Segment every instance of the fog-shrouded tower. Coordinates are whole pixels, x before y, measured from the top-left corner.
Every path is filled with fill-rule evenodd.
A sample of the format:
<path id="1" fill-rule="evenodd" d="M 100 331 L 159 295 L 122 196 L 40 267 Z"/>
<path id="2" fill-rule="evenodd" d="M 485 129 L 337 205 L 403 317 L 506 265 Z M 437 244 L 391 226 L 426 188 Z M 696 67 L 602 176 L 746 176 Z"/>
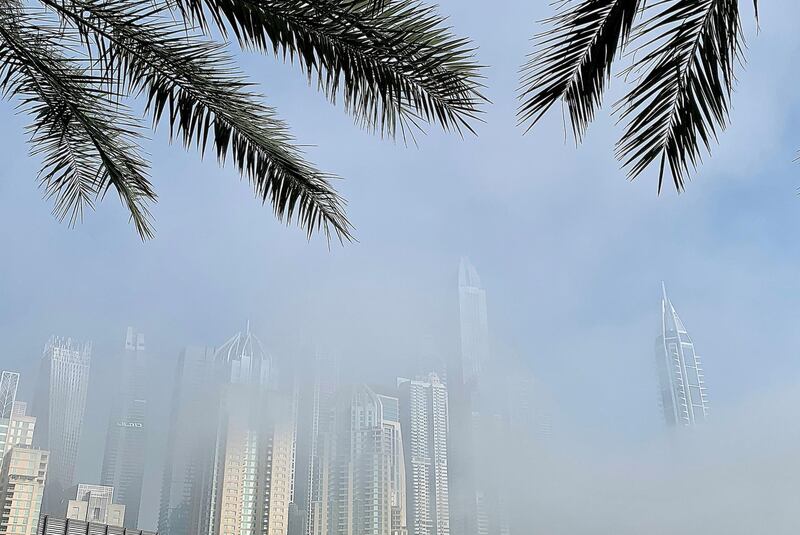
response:
<path id="1" fill-rule="evenodd" d="M 147 404 L 145 397 L 146 364 L 144 335 L 129 327 L 127 331 L 124 350 L 119 360 L 119 366 L 116 380 L 117 390 L 112 400 L 100 484 L 114 488 L 116 503 L 125 506 L 124 526 L 132 529 L 137 527 L 141 500 L 145 458 L 147 425 L 145 421 Z"/>
<path id="2" fill-rule="evenodd" d="M 293 485 L 296 430 L 295 423 L 294 392 L 282 388 L 272 367 L 272 360 L 257 337 L 250 332 L 249 323 L 246 331 L 236 334 L 216 351 L 216 361 L 226 380 L 221 390 L 213 464 L 207 495 L 209 500 L 207 527 L 202 532 L 211 535 L 285 535 L 289 528 L 289 514 L 293 496 Z"/>
<path id="3" fill-rule="evenodd" d="M 328 535 L 329 472 L 331 445 L 339 371 L 338 358 L 334 355 L 316 352 L 309 370 L 300 377 L 304 380 L 299 401 L 299 409 L 297 447 L 297 466 L 295 486 L 296 503 L 300 509 L 299 513 L 302 517 L 302 522 L 291 530 L 288 535 Z"/>
<path id="4" fill-rule="evenodd" d="M 488 363 L 490 350 L 486 300 L 486 293 L 482 286 L 477 271 L 467 258 L 462 258 L 459 266 L 458 285 L 460 329 L 461 379 L 470 391 L 476 389 L 482 370 Z"/>
<path id="5" fill-rule="evenodd" d="M 216 427 L 216 414 L 218 394 L 218 377 L 215 366 L 215 350 L 209 347 L 189 347 L 182 351 L 179 357 L 172 392 L 172 404 L 162 485 L 158 524 L 159 535 L 195 535 L 200 533 L 199 519 L 205 516 L 203 495 L 206 488 L 213 456 Z"/>
<path id="6" fill-rule="evenodd" d="M 656 364 L 659 381 L 660 404 L 667 424 L 674 427 L 690 427 L 704 422 L 708 416 L 708 400 L 700 357 L 695 352 L 694 345 L 676 311 L 667 295 L 665 287 L 662 282 L 661 317 L 661 332 L 656 341 Z"/>
<path id="7" fill-rule="evenodd" d="M 461 257 L 458 270 L 458 295 L 460 343 L 458 357 L 451 359 L 448 366 L 447 383 L 449 398 L 450 440 L 448 446 L 450 529 L 455 535 L 479 535 L 478 522 L 481 510 L 476 477 L 474 431 L 476 420 L 479 391 L 481 386 L 482 373 L 489 360 L 489 339 L 486 294 L 476 269 L 467 258 Z"/>
<path id="8" fill-rule="evenodd" d="M 414 380 L 398 379 L 404 444 L 406 453 L 406 480 L 409 535 L 450 535 L 449 487 L 448 476 L 448 400 L 447 389 L 436 374 L 430 374 L 427 378 Z"/>
<path id="9" fill-rule="evenodd" d="M 405 474 L 399 418 L 399 410 L 397 398 L 379 395 L 364 385 L 352 388 L 343 389 L 338 393 L 335 421 L 335 439 L 333 443 L 330 470 L 329 535 L 403 535 L 407 532 L 405 524 Z"/>
<path id="10" fill-rule="evenodd" d="M 80 344 L 68 339 L 54 337 L 49 340 L 44 349 L 33 408 L 33 414 L 37 419 L 36 432 L 34 436 L 36 448 L 50 451 L 43 507 L 44 513 L 60 515 L 68 499 L 67 492 L 73 486 L 78 449 L 83 425 L 91 356 L 91 343 Z"/>

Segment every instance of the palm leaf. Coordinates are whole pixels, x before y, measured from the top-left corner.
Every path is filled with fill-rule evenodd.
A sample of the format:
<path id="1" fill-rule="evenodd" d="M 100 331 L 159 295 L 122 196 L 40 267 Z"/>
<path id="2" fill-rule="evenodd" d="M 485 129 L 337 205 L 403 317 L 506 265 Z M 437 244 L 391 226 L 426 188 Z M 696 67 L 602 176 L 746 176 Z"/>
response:
<path id="1" fill-rule="evenodd" d="M 139 154 L 134 138 L 137 134 L 135 123 L 110 96 L 98 88 L 98 79 L 75 60 L 59 53 L 68 37 L 61 29 L 47 25 L 40 15 L 23 9 L 18 3 L 0 2 L 0 87 L 6 97 L 15 96 L 21 98 L 21 106 L 32 117 L 31 132 L 32 152 L 44 156 L 40 179 L 47 197 L 55 200 L 54 213 L 60 219 L 68 219 L 72 225 L 81 218 L 85 208 L 89 207 L 111 187 L 115 188 L 126 207 L 139 234 L 144 238 L 153 236 L 147 202 L 156 199 L 146 174 L 146 164 Z"/>
<path id="2" fill-rule="evenodd" d="M 220 45 L 185 33 L 185 29 L 160 17 L 160 11 L 139 3 L 122 1 L 71 0 L 69 4 L 81 9 L 82 16 L 76 18 L 68 5 L 57 0 L 42 0 L 64 16 L 66 22 L 75 24 L 83 34 L 94 34 L 101 63 L 106 67 L 105 78 L 125 80 L 123 91 L 144 94 L 155 125 L 166 119 L 172 137 L 178 137 L 187 146 L 196 145 L 202 153 L 210 140 L 220 161 L 231 158 L 240 173 L 251 181 L 260 199 L 265 203 L 270 202 L 279 220 L 296 220 L 309 233 L 321 229 L 329 236 L 334 233 L 340 240 L 350 239 L 350 226 L 344 213 L 343 203 L 330 185 L 331 177 L 320 172 L 304 161 L 293 145 L 285 125 L 277 119 L 274 110 L 262 105 Z"/>
<path id="3" fill-rule="evenodd" d="M 362 126 L 393 136 L 399 131 L 404 136 L 420 129 L 423 123 L 437 123 L 447 130 L 473 131 L 472 123 L 479 118 L 479 106 L 485 99 L 481 94 L 479 67 L 473 59 L 474 50 L 467 39 L 455 37 L 435 9 L 413 0 L 309 0 L 302 2 L 290 0 L 176 0 L 190 24 L 197 23 L 206 28 L 212 23 L 223 33 L 233 33 L 243 46 L 272 52 L 277 56 L 297 61 L 311 80 L 316 80 L 318 88 L 334 103 L 341 94 L 346 108 Z"/>
<path id="4" fill-rule="evenodd" d="M 635 18 L 640 10 L 641 0 L 584 0 L 577 2 L 568 0 L 563 2 L 561 11 L 546 21 L 550 29 L 534 37 L 535 50 L 523 68 L 522 87 L 520 97 L 523 101 L 518 110 L 520 124 L 527 124 L 526 131 L 533 127 L 544 114 L 559 100 L 565 101 L 568 109 L 573 133 L 576 140 L 580 141 L 602 103 L 602 98 L 611 74 L 612 64 L 615 57 L 628 41 Z"/>
<path id="5" fill-rule="evenodd" d="M 735 80 L 734 68 L 741 55 L 742 44 L 738 0 L 669 0 L 652 9 L 653 13 L 644 24 L 641 34 L 636 39 L 643 54 L 631 72 L 637 75 L 635 86 L 619 103 L 622 119 L 627 121 L 626 129 L 617 147 L 617 154 L 627 168 L 631 178 L 635 178 L 657 159 L 660 163 L 658 188 L 660 192 L 665 171 L 669 170 L 676 188 L 681 191 L 690 172 L 695 169 L 702 157 L 702 148 L 709 152 L 720 130 L 727 126 L 731 94 Z"/>

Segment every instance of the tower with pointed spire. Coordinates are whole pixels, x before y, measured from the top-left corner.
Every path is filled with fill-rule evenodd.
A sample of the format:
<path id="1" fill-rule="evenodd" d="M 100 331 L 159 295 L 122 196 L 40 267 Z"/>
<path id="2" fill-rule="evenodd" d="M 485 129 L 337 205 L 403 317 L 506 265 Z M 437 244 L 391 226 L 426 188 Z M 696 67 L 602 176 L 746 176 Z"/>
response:
<path id="1" fill-rule="evenodd" d="M 667 294 L 664 283 L 662 282 L 661 319 L 661 331 L 656 341 L 656 364 L 659 381 L 659 399 L 666 423 L 673 427 L 691 427 L 704 422 L 708 416 L 708 399 L 700 357 L 695 352 L 694 345 Z"/>
<path id="2" fill-rule="evenodd" d="M 245 331 L 237 333 L 217 349 L 215 357 L 218 369 L 223 370 L 226 378 L 221 386 L 214 457 L 208 488 L 204 495 L 208 501 L 209 520 L 200 532 L 220 535 L 284 535 L 288 532 L 289 510 L 293 492 L 295 441 L 294 411 L 292 394 L 281 389 L 276 380 L 277 374 L 272 367 L 272 360 L 259 339 L 251 330 L 248 322 Z"/>

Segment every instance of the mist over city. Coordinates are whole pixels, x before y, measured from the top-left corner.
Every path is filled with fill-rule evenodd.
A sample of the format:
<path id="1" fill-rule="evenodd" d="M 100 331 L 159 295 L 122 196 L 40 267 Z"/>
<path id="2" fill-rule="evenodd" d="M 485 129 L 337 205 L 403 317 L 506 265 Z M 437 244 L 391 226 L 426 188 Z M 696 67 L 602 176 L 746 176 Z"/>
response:
<path id="1" fill-rule="evenodd" d="M 161 125 L 140 140 L 159 199 L 150 206 L 155 237 L 141 240 L 124 205 L 110 192 L 74 225 L 57 220 L 24 134 L 28 119 L 11 99 L 0 102 L 4 159 L 0 181 L 0 490 L 8 487 L 14 467 L 32 467 L 26 524 L 8 524 L 0 534 L 57 535 L 77 526 L 111 526 L 141 535 L 378 535 L 792 535 L 800 532 L 800 291 L 798 125 L 800 107 L 791 66 L 800 53 L 799 4 L 784 0 L 760 6 L 758 22 L 741 6 L 747 61 L 737 72 L 728 126 L 680 194 L 652 168 L 630 181 L 613 154 L 620 127 L 610 109 L 599 111 L 578 148 L 560 102 L 524 137 L 517 116 L 520 70 L 538 22 L 553 15 L 545 2 L 446 2 L 437 6 L 454 32 L 474 41 L 486 103 L 472 134 L 427 127 L 412 140 L 374 134 L 316 92 L 301 68 L 244 49 L 233 55 L 315 165 L 334 174 L 355 238 L 342 242 L 277 219 L 268 199 L 254 198 L 250 179 L 171 138 L 169 125 Z M 605 96 L 607 107 L 626 95 L 626 87 L 615 77 Z"/>

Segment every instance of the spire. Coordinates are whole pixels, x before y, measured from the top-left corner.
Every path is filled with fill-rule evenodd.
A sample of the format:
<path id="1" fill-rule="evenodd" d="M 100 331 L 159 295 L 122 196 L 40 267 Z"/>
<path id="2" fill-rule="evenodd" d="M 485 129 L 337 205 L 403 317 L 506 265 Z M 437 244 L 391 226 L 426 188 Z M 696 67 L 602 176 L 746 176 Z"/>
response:
<path id="1" fill-rule="evenodd" d="M 662 323 L 664 332 L 670 331 L 682 333 L 686 333 L 687 332 L 675 309 L 667 295 L 664 281 L 662 281 Z"/>
<path id="2" fill-rule="evenodd" d="M 471 263 L 467 257 L 463 256 L 460 260 L 459 269 L 459 287 L 470 287 L 481 288 L 481 282 L 476 269 Z"/>

